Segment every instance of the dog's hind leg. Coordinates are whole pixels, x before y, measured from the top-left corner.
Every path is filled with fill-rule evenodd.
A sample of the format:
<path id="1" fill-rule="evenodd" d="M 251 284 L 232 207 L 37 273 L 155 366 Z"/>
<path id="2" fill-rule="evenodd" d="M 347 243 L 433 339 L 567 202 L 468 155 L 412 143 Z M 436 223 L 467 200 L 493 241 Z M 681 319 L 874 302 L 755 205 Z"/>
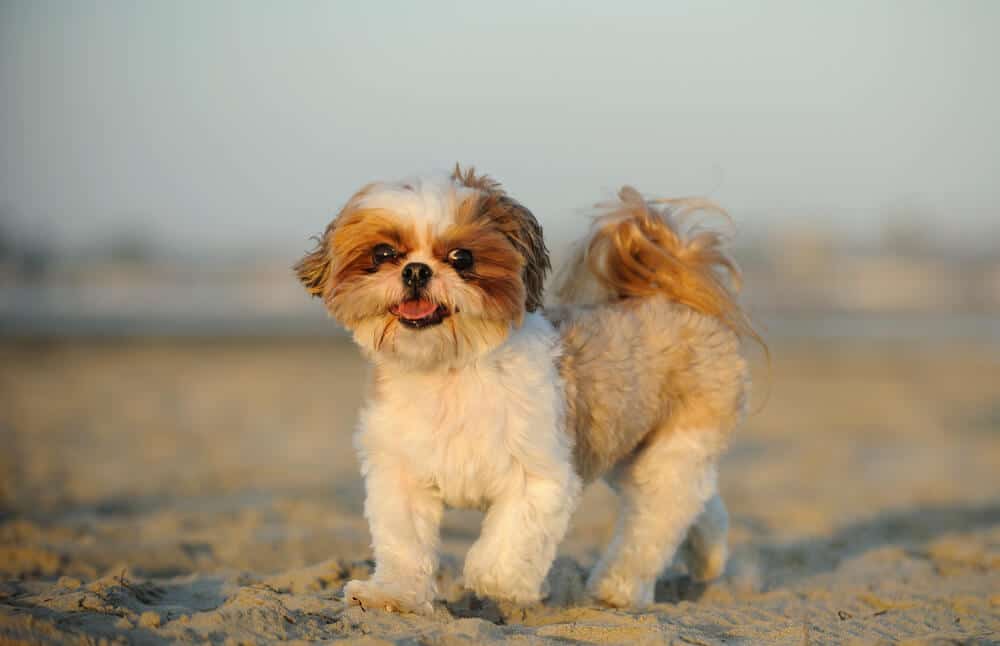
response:
<path id="1" fill-rule="evenodd" d="M 674 557 L 679 547 L 708 502 L 716 493 L 716 459 L 721 449 L 721 431 L 671 423 L 652 433 L 641 448 L 611 472 L 609 482 L 620 495 L 621 508 L 614 539 L 588 579 L 588 590 L 599 601 L 618 607 L 653 603 L 656 579 Z"/>
<path id="2" fill-rule="evenodd" d="M 696 519 L 689 531 L 685 542 L 681 550 L 681 555 L 688 568 L 688 572 L 692 579 L 698 582 L 707 582 L 720 577 L 724 572 L 728 556 L 728 532 L 729 522 L 727 508 L 717 491 L 707 502 L 703 511 Z"/>

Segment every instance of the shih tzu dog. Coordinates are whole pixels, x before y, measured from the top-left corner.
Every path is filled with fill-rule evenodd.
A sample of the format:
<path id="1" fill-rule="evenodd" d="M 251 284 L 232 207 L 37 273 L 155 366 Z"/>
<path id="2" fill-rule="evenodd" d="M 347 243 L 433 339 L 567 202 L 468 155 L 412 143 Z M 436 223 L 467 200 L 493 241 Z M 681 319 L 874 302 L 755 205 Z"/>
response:
<path id="1" fill-rule="evenodd" d="M 344 589 L 345 600 L 369 608 L 428 613 L 434 600 L 440 522 L 444 505 L 485 510 L 482 532 L 464 561 L 463 585 L 478 595 L 520 603 L 534 603 L 545 597 L 545 580 L 584 485 L 603 476 L 621 498 L 614 539 L 588 578 L 588 590 L 597 601 L 619 607 L 651 603 L 657 577 L 679 552 L 694 578 L 705 581 L 721 575 L 727 558 L 727 512 L 717 490 L 716 464 L 730 434 L 744 416 L 748 384 L 748 366 L 741 354 L 741 337 L 758 338 L 735 298 L 740 274 L 722 248 L 722 237 L 713 231 L 684 226 L 691 213 L 719 208 L 704 200 L 646 200 L 633 187 L 622 188 L 615 203 L 601 204 L 593 228 L 563 275 L 558 305 L 542 310 L 543 282 L 551 266 L 540 226 L 532 214 L 490 178 L 457 168 L 452 175 L 397 183 L 373 183 L 359 190 L 327 227 L 316 248 L 295 266 L 301 282 L 349 332 L 374 365 L 373 387 L 355 438 L 366 487 L 365 513 L 370 523 L 376 567 L 371 580 L 349 582 Z"/>

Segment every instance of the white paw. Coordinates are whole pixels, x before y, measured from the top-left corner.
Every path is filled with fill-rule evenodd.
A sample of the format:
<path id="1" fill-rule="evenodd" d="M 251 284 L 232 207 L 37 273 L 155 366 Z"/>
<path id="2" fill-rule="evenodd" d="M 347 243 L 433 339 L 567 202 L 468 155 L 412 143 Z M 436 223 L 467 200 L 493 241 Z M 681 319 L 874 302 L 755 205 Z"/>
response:
<path id="1" fill-rule="evenodd" d="M 587 588 L 590 595 L 600 602 L 607 605 L 620 608 L 631 607 L 640 607 L 654 603 L 655 581 L 645 582 L 638 579 L 629 580 L 613 575 L 603 574 L 595 572 L 588 581 Z"/>
<path id="2" fill-rule="evenodd" d="M 363 610 L 376 609 L 392 612 L 407 612 L 424 615 L 431 615 L 433 611 L 433 590 L 412 584 L 370 580 L 365 581 L 353 580 L 346 584 L 343 591 L 344 602 L 350 605 L 359 605 Z"/>
<path id="3" fill-rule="evenodd" d="M 509 567 L 492 555 L 478 545 L 474 545 L 467 554 L 463 575 L 463 586 L 474 592 L 477 596 L 510 601 L 525 605 L 539 602 L 547 596 L 546 583 L 544 579 L 545 572 L 526 572 L 523 565 L 519 568 Z"/>

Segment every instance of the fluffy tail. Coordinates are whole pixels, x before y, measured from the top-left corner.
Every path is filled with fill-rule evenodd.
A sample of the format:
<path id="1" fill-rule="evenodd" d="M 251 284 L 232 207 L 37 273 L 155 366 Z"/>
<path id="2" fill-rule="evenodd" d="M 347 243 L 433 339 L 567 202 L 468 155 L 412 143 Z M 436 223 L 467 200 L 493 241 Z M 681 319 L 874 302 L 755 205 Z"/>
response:
<path id="1" fill-rule="evenodd" d="M 626 186 L 618 193 L 619 201 L 597 205 L 600 212 L 590 233 L 566 268 L 557 294 L 563 303 L 603 303 L 662 294 L 699 312 L 716 318 L 739 335 L 752 338 L 766 348 L 737 299 L 741 283 L 741 272 L 723 248 L 724 238 L 719 232 L 688 225 L 688 219 L 698 212 L 719 214 L 728 219 L 726 212 L 711 201 L 698 198 L 647 200 L 634 188 Z"/>

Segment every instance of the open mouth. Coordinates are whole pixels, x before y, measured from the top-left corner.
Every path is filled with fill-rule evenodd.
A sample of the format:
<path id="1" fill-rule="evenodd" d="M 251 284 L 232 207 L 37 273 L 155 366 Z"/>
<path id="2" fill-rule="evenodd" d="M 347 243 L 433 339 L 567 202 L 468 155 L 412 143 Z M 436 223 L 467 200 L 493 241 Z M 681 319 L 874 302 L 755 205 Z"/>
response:
<path id="1" fill-rule="evenodd" d="M 400 322 L 408 327 L 417 329 L 440 324 L 450 313 L 447 307 L 422 298 L 404 300 L 390 308 L 390 312 L 397 317 Z"/>

